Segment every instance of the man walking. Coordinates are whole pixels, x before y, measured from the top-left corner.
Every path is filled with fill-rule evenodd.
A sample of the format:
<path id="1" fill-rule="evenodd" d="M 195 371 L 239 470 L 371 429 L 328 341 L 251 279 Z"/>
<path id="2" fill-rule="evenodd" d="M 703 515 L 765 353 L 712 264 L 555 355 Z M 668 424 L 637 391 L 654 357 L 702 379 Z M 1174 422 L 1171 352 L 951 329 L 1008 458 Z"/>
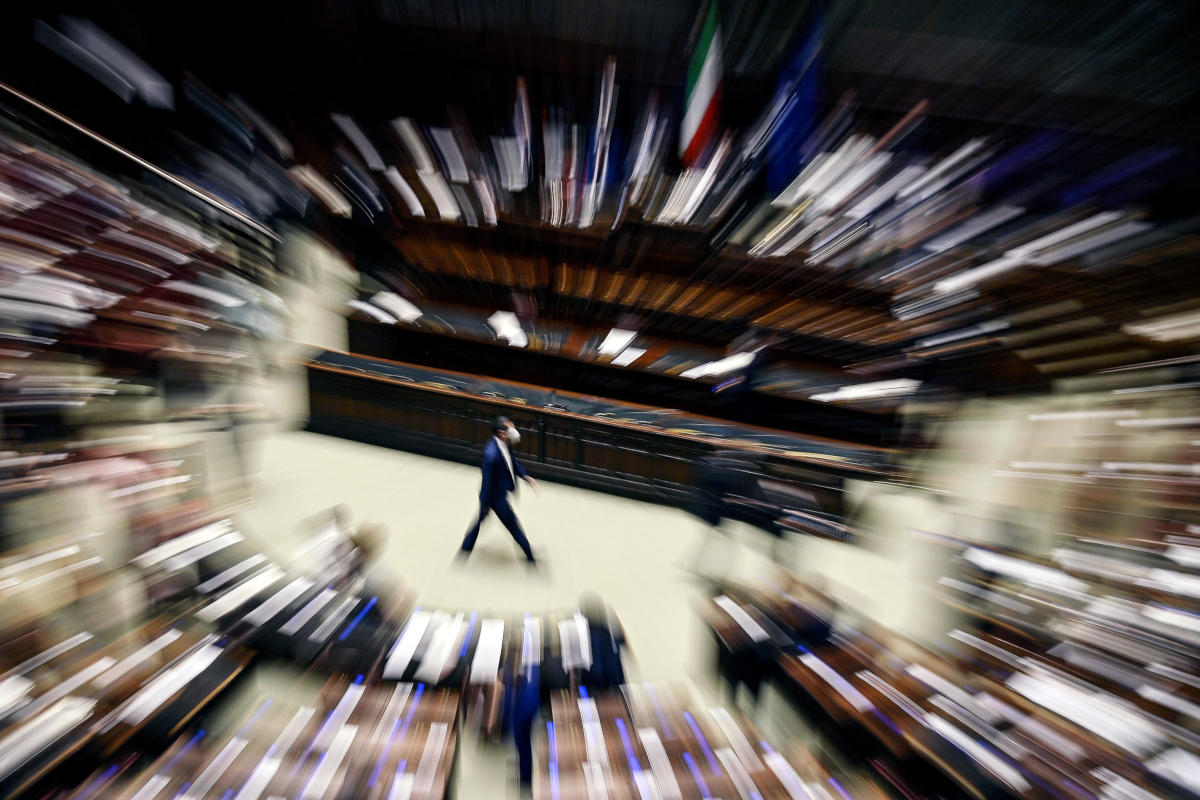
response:
<path id="1" fill-rule="evenodd" d="M 492 437 L 485 446 L 483 455 L 479 513 L 477 519 L 467 533 L 462 543 L 460 556 L 464 558 L 473 550 L 482 523 L 490 512 L 494 512 L 523 551 L 527 561 L 532 565 L 536 563 L 527 538 L 508 501 L 508 494 L 516 489 L 516 478 L 520 477 L 536 490 L 537 484 L 511 452 L 510 445 L 516 445 L 520 440 L 520 435 L 512 421 L 500 415 L 492 421 Z"/>

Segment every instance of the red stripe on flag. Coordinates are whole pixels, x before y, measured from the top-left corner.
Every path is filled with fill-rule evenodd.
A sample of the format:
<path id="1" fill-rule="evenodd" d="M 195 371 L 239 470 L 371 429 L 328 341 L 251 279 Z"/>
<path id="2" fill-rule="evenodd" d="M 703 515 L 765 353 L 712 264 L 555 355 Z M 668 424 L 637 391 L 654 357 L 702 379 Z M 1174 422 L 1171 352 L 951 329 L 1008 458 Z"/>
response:
<path id="1" fill-rule="evenodd" d="M 716 129 L 722 91 L 724 83 L 720 83 L 716 88 L 695 133 L 682 156 L 682 161 L 685 167 L 690 167 L 694 166 L 708 142 L 712 139 Z"/>

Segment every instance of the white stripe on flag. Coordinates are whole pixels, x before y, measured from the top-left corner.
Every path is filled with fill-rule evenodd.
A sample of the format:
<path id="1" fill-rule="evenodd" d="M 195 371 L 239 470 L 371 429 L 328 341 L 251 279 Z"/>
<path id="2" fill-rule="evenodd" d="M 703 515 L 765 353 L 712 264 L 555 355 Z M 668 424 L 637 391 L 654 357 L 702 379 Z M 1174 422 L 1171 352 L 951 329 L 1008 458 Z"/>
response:
<path id="1" fill-rule="evenodd" d="M 681 125 L 680 155 L 686 150 L 694 137 L 720 83 L 722 70 L 721 57 L 721 38 L 719 29 L 716 28 L 695 86 L 689 96 L 685 115 Z"/>

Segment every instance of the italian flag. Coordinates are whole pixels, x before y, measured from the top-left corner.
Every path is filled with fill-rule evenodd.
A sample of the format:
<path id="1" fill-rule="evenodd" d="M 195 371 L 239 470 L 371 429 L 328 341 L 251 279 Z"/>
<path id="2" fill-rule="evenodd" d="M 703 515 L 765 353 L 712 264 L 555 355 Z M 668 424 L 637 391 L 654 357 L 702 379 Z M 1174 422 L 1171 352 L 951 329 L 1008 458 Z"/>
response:
<path id="1" fill-rule="evenodd" d="M 717 23 L 716 2 L 710 2 L 696 46 L 690 60 L 687 78 L 685 112 L 681 126 L 680 155 L 685 166 L 690 167 L 694 165 L 715 132 L 719 111 L 722 74 L 721 51 L 721 39 Z"/>

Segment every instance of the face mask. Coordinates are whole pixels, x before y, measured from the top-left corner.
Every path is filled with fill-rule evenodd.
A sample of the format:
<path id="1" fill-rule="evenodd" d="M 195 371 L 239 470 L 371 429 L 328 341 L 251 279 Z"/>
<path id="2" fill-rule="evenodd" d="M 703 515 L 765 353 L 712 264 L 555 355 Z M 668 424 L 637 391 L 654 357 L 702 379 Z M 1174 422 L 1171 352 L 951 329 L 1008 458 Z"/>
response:
<path id="1" fill-rule="evenodd" d="M 506 433 L 507 440 L 510 444 L 515 445 L 519 443 L 521 439 L 521 436 L 518 430 L 514 428 L 509 428 Z"/>

